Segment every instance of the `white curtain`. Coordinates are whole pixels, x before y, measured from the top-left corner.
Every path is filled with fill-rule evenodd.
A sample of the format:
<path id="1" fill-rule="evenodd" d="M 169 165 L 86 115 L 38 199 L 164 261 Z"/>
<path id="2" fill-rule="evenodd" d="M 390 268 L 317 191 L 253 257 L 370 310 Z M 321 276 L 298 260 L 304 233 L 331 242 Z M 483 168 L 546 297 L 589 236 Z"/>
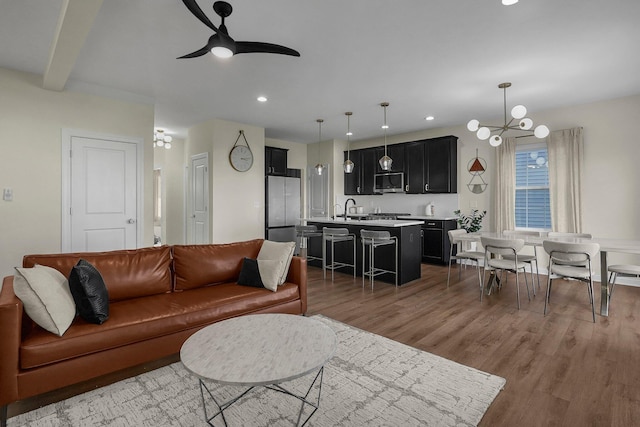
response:
<path id="1" fill-rule="evenodd" d="M 548 150 L 550 197 L 550 204 L 552 227 L 554 231 L 582 233 L 582 208 L 581 187 L 583 164 L 583 132 L 582 128 L 569 129 L 551 132 L 547 142 Z"/>
<path id="2" fill-rule="evenodd" d="M 495 231 L 511 230 L 515 228 L 515 171 L 516 139 L 512 137 L 504 138 L 503 142 L 496 150 L 496 164 L 494 206 L 493 213 L 494 217 Z"/>

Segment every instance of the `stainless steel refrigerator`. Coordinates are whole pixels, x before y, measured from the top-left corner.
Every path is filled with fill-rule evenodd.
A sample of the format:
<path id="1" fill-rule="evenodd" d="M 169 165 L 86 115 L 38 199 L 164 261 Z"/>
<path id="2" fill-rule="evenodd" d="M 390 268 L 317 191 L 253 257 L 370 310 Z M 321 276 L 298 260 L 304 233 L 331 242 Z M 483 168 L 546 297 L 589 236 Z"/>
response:
<path id="1" fill-rule="evenodd" d="M 297 241 L 296 236 L 295 225 L 299 224 L 301 216 L 301 181 L 300 177 L 281 176 L 266 176 L 266 207 L 265 211 L 266 215 L 266 230 L 265 235 L 268 240 L 284 242 Z"/>

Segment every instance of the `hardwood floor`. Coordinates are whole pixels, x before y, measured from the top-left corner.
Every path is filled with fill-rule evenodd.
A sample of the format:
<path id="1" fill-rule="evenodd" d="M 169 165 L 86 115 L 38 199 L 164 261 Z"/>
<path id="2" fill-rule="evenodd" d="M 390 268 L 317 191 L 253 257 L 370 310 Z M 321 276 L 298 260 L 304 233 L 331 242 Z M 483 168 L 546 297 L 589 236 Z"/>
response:
<path id="1" fill-rule="evenodd" d="M 390 284 L 376 282 L 373 292 L 367 281 L 363 290 L 361 279 L 338 273 L 334 282 L 322 280 L 322 269 L 308 267 L 308 315 L 320 314 L 487 372 L 506 378 L 506 384 L 483 418 L 480 426 L 640 426 L 640 324 L 637 319 L 640 308 L 640 288 L 617 286 L 608 318 L 597 315 L 593 324 L 586 283 L 555 280 L 547 317 L 543 316 L 546 276 L 541 276 L 541 289 L 528 301 L 524 286 L 521 282 L 521 310 L 516 309 L 515 276 L 511 276 L 500 292 L 480 298 L 477 276 L 473 268 L 462 269 L 462 280 L 458 281 L 458 270 L 452 271 L 450 288 L 446 287 L 447 267 L 422 264 L 422 278 L 396 289 Z M 595 283 L 596 313 L 599 312 L 599 283 Z"/>

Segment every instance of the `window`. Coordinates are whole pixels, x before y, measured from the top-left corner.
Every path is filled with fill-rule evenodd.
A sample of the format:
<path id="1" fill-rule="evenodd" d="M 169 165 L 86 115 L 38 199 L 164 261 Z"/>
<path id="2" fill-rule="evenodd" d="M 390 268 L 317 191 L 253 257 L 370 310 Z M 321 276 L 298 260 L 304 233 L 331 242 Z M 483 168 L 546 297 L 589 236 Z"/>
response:
<path id="1" fill-rule="evenodd" d="M 518 146 L 516 150 L 516 189 L 515 212 L 515 222 L 516 228 L 544 229 L 551 230 L 551 222 L 549 188 L 548 155 L 545 142 L 535 144 L 523 144 Z"/>

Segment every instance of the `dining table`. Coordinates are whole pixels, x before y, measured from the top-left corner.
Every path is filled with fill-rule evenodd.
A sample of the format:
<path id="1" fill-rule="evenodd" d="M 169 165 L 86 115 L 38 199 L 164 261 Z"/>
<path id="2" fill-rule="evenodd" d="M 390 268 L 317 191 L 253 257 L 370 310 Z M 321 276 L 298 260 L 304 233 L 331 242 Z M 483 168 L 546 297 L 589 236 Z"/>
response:
<path id="1" fill-rule="evenodd" d="M 482 237 L 505 238 L 516 238 L 524 240 L 525 245 L 536 248 L 542 246 L 544 240 L 551 240 L 578 243 L 599 243 L 601 278 L 601 300 L 600 315 L 608 318 L 611 291 L 611 287 L 609 282 L 608 265 L 608 256 L 609 252 L 631 254 L 640 254 L 640 240 L 635 239 L 605 238 L 594 237 L 590 239 L 588 238 L 566 237 L 547 237 L 543 231 L 540 236 L 522 235 L 517 236 L 504 234 L 499 232 L 480 231 L 466 234 L 460 237 L 463 240 L 479 242 Z"/>

